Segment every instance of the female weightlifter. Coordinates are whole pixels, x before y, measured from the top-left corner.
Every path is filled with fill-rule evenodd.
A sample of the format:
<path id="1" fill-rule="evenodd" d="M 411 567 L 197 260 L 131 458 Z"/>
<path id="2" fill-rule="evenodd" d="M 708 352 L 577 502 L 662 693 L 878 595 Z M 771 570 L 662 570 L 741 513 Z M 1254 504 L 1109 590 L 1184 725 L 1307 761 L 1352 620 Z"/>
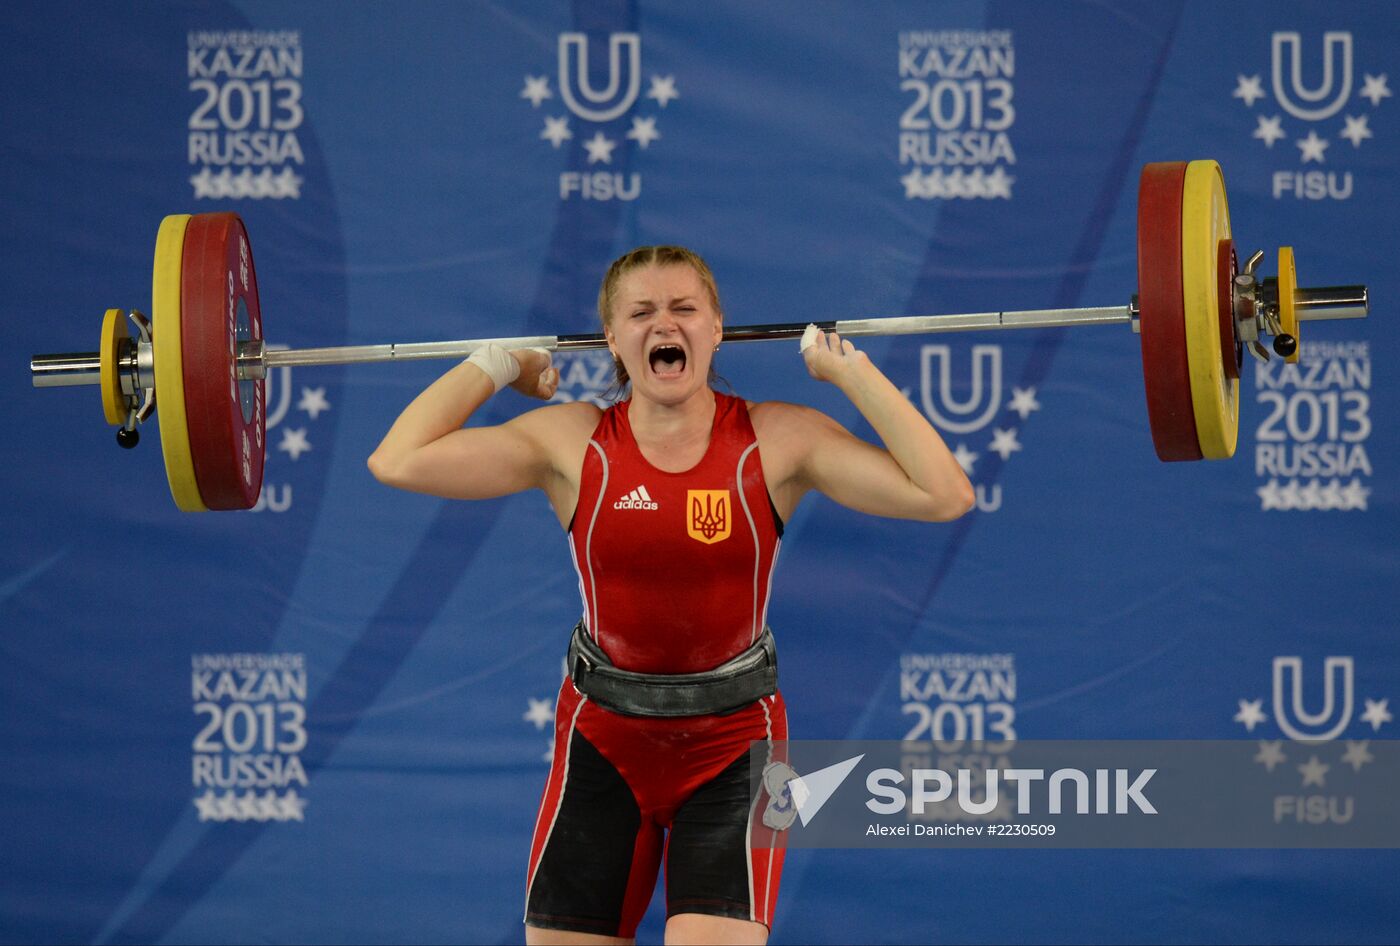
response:
<path id="1" fill-rule="evenodd" d="M 570 645 L 569 672 L 558 698 L 553 762 L 534 832 L 527 879 L 526 938 L 529 943 L 630 943 L 665 859 L 667 904 L 666 943 L 766 943 L 776 901 L 783 846 L 751 843 L 765 827 L 749 793 L 748 748 L 752 742 L 787 739 L 785 705 L 776 688 L 774 647 L 764 619 L 782 529 L 804 494 L 814 489 L 861 513 L 933 521 L 953 520 L 971 508 L 974 494 L 965 473 L 925 419 L 853 343 L 809 327 L 800 349 L 811 377 L 840 387 L 880 436 L 884 449 L 862 441 L 816 409 L 780 402 L 749 403 L 710 388 L 711 366 L 722 336 L 722 313 L 714 277 L 702 258 L 684 248 L 661 246 L 636 249 L 611 264 L 597 307 L 626 398 L 605 410 L 584 402 L 545 405 L 498 426 L 463 428 L 472 413 L 504 385 L 547 401 L 560 382 L 547 351 L 481 349 L 428 387 L 401 414 L 368 462 L 375 477 L 389 485 L 448 498 L 487 499 L 536 488 L 545 492 L 566 534 L 579 577 L 583 614 Z"/>

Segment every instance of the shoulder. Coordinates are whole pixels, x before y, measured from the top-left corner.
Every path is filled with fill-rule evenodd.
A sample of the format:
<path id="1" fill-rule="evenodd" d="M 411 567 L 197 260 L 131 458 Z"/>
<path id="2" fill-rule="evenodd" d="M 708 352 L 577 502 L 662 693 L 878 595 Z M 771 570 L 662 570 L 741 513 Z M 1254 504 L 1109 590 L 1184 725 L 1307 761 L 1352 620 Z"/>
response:
<path id="1" fill-rule="evenodd" d="M 823 450 L 833 437 L 849 436 L 839 424 L 822 412 L 808 406 L 779 401 L 755 402 L 749 405 L 750 418 L 770 481 L 785 482 L 801 474 L 809 465 L 814 453 Z"/>
<path id="2" fill-rule="evenodd" d="M 747 402 L 749 415 L 757 436 L 764 439 L 816 433 L 826 430 L 840 429 L 840 425 L 821 411 L 802 405 L 779 401 Z"/>
<path id="3" fill-rule="evenodd" d="M 576 445 L 581 448 L 593 433 L 603 415 L 603 411 L 596 405 L 590 402 L 568 402 L 543 406 L 520 415 L 508 422 L 509 426 L 545 445 L 568 449 Z"/>

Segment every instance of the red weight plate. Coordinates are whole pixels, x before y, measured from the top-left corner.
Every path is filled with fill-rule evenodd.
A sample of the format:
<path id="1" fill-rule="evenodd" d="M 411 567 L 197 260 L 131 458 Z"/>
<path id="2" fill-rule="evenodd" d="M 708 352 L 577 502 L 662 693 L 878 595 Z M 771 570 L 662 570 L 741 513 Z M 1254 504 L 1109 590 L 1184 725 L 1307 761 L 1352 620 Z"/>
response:
<path id="1" fill-rule="evenodd" d="M 1148 163 L 1141 173 L 1138 200 L 1137 233 L 1140 328 L 1145 389 L 1151 432 L 1158 457 L 1165 461 L 1202 459 L 1194 418 L 1185 331 L 1182 271 L 1182 201 L 1187 163 L 1183 162 Z"/>
<path id="2" fill-rule="evenodd" d="M 1217 266 L 1219 293 L 1218 299 L 1222 354 L 1225 376 L 1230 379 L 1238 379 L 1242 358 L 1242 347 L 1237 338 L 1233 309 L 1233 281 L 1238 272 L 1238 258 L 1231 239 L 1219 241 Z"/>
<path id="3" fill-rule="evenodd" d="M 247 509 L 255 505 L 261 488 L 264 462 L 265 412 L 263 383 L 236 379 L 237 342 L 262 338 L 259 299 L 250 245 L 242 221 L 233 213 L 196 214 L 189 221 L 183 249 L 181 292 L 181 328 L 185 401 L 193 464 L 200 493 L 209 509 Z"/>

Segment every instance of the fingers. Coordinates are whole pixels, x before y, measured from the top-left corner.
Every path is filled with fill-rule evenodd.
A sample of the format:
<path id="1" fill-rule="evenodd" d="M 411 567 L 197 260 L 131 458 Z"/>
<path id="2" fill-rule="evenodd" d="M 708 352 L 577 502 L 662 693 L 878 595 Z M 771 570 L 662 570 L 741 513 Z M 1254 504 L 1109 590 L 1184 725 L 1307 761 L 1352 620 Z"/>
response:
<path id="1" fill-rule="evenodd" d="M 508 354 L 519 367 L 518 379 L 511 382 L 511 386 L 524 395 L 545 400 L 551 399 L 557 391 L 561 378 L 559 369 L 552 365 L 552 353 L 548 350 L 543 348 L 511 349 Z"/>
<path id="2" fill-rule="evenodd" d="M 825 350 L 837 355 L 847 355 L 856 351 L 855 346 L 848 340 L 842 339 L 836 331 L 827 332 L 819 329 L 814 325 L 809 325 L 804 333 L 802 345 L 800 350 L 804 353 L 810 348 L 814 348 L 820 351 Z"/>
<path id="3" fill-rule="evenodd" d="M 853 345 L 848 341 L 842 340 L 836 331 L 828 332 L 821 330 L 815 323 L 809 323 L 806 327 L 799 343 L 799 352 L 804 354 L 811 348 L 823 349 L 838 354 L 849 354 L 855 350 Z"/>
<path id="4" fill-rule="evenodd" d="M 527 350 L 544 356 L 544 366 L 539 373 L 536 392 L 539 397 L 546 400 L 552 397 L 556 391 L 560 380 L 560 374 L 558 369 L 552 365 L 552 354 L 548 349 L 540 348 L 532 348 Z"/>
<path id="5" fill-rule="evenodd" d="M 850 340 L 843 339 L 836 331 L 827 332 L 820 329 L 814 324 L 809 324 L 803 334 L 800 350 L 810 376 L 817 380 L 833 381 L 846 373 L 851 362 L 846 359 L 859 353 Z"/>
<path id="6" fill-rule="evenodd" d="M 540 373 L 537 390 L 540 397 L 546 400 L 553 397 L 557 390 L 560 380 L 560 373 L 558 369 L 551 366 Z"/>

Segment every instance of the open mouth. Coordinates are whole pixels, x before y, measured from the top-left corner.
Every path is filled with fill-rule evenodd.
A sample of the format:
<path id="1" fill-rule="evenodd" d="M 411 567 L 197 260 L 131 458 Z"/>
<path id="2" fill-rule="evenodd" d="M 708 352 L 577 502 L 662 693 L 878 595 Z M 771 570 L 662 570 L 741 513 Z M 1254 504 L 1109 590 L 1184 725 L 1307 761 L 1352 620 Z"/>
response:
<path id="1" fill-rule="evenodd" d="M 679 377 L 684 371 L 686 363 L 686 356 L 684 351 L 680 346 L 665 344 L 653 349 L 648 356 L 650 368 L 655 375 L 661 378 L 668 378 Z"/>

